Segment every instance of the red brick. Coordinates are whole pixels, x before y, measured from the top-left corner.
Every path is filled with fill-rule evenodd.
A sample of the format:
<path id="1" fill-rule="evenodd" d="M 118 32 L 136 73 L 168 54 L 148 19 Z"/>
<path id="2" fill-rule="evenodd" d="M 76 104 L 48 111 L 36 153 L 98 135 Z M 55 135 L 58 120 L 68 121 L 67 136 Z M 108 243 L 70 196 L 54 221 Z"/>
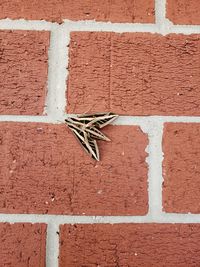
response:
<path id="1" fill-rule="evenodd" d="M 200 167 L 199 163 L 200 153 L 200 143 L 199 139 L 200 131 L 200 124 L 196 123 L 166 123 L 164 128 L 163 145 L 164 158 L 163 165 L 163 175 L 164 179 L 163 188 L 163 207 L 166 212 L 185 213 L 191 212 L 192 213 L 200 213 L 200 186 L 199 179 Z"/>
<path id="2" fill-rule="evenodd" d="M 166 4 L 167 10 L 167 18 L 175 24 L 200 24 L 200 2 L 196 0 L 175 0 L 177 1 L 171 0 L 167 0 L 167 6 Z"/>
<path id="3" fill-rule="evenodd" d="M 0 167 L 1 171 L 0 178 L 0 212 L 5 213 L 40 213 L 63 214 L 111 215 L 143 215 L 147 213 L 148 209 L 147 178 L 147 165 L 145 161 L 147 153 L 145 151 L 148 142 L 147 137 L 137 126 L 107 126 L 103 132 L 111 138 L 112 142 L 99 142 L 99 146 L 101 157 L 101 161 L 97 162 L 90 158 L 81 147 L 71 132 L 64 124 L 60 125 L 54 125 L 42 123 L 9 123 L 5 122 L 0 124 Z"/>
<path id="4" fill-rule="evenodd" d="M 45 257 L 46 235 L 46 225 L 44 224 L 17 223 L 13 224 L 4 223 L 0 223 L 0 242 L 1 246 L 0 251 L 0 267 L 8 267 L 6 266 L 15 267 L 45 267 Z"/>
<path id="5" fill-rule="evenodd" d="M 67 111 L 71 113 L 80 113 L 90 111 L 106 111 L 110 110 L 119 114 L 130 115 L 200 115 L 200 107 L 199 86 L 200 80 L 199 71 L 200 59 L 199 55 L 200 51 L 200 35 L 192 35 L 172 34 L 164 36 L 158 34 L 142 33 L 126 33 L 122 34 L 97 32 L 74 32 L 71 33 L 68 87 L 67 93 L 68 101 Z"/>
<path id="6" fill-rule="evenodd" d="M 105 266 L 116 267 L 114 266 L 148 267 L 152 266 L 157 267 L 178 267 L 199 266 L 200 258 L 200 253 L 199 249 L 200 241 L 200 224 L 123 224 L 116 224 L 112 225 L 108 224 L 100 224 L 86 225 L 78 224 L 76 225 L 64 225 L 60 227 L 60 255 L 59 259 L 60 263 L 59 267 L 71 266 L 69 267 L 82 266 Z"/>
<path id="7" fill-rule="evenodd" d="M 92 0 L 64 0 L 66 1 L 58 0 L 36 0 L 30 3 L 29 1 L 24 0 L 20 1 L 12 0 L 6 0 L 4 1 L 0 0 L 0 18 L 7 18 L 17 19 L 21 18 L 37 20 L 44 20 L 61 22 L 65 19 L 76 20 L 94 20 L 101 21 L 124 22 L 137 22 L 154 23 L 154 0 L 125 0 L 127 1 L 119 0 L 112 1 L 108 0 Z"/>
<path id="8" fill-rule="evenodd" d="M 25 31 L 9 31 L 0 31 L 0 74 L 1 72 L 0 81 L 0 114 L 38 115 L 38 114 L 42 115 L 44 108 L 46 92 L 48 60 L 49 32 Z"/>
<path id="9" fill-rule="evenodd" d="M 85 33 L 78 32 L 76 33 L 71 33 L 70 51 L 69 64 L 69 75 L 67 93 L 67 111 L 72 113 L 94 111 L 102 111 L 109 110 L 110 86 L 110 53 L 111 33 L 95 33 L 91 32 Z"/>

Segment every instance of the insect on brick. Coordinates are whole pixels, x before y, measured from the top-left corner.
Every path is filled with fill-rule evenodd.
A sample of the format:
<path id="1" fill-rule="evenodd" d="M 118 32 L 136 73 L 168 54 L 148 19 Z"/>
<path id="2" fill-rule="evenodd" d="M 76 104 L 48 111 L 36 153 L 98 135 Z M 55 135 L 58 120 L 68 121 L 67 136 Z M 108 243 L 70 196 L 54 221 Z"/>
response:
<path id="1" fill-rule="evenodd" d="M 100 160 L 99 150 L 96 139 L 97 140 L 110 141 L 110 139 L 104 134 L 99 130 L 114 121 L 119 116 L 113 113 L 98 113 L 96 114 L 86 114 L 80 115 L 75 118 L 67 118 L 65 121 L 68 126 L 74 134 L 77 139 L 86 152 L 94 159 L 98 161 Z"/>

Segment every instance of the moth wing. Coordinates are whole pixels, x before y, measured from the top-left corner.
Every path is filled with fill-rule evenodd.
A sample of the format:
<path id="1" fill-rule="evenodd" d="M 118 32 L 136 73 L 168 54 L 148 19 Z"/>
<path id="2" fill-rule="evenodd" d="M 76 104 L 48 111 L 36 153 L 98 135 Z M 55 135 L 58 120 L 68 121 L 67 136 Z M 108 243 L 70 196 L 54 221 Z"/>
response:
<path id="1" fill-rule="evenodd" d="M 95 118 L 106 115 L 108 113 L 96 113 L 92 114 L 81 114 L 77 116 L 77 120 L 82 123 L 87 124 L 94 120 Z"/>
<path id="2" fill-rule="evenodd" d="M 82 126 L 84 125 L 84 122 L 80 121 L 79 118 L 74 118 L 73 117 L 65 119 L 66 124 L 69 126 L 73 124 L 74 125 L 79 126 L 77 127 Z"/>
<path id="3" fill-rule="evenodd" d="M 98 146 L 96 140 L 92 139 L 93 138 L 88 137 L 87 133 L 84 133 L 85 137 L 85 143 L 89 151 L 91 156 L 92 156 L 92 158 L 98 161 L 100 160 L 100 158 Z"/>
<path id="4" fill-rule="evenodd" d="M 86 117 L 90 118 L 94 118 L 103 116 L 109 113 L 105 112 L 101 112 L 103 113 L 98 113 L 84 114 L 80 114 L 76 117 L 81 118 L 88 118 Z"/>
<path id="5" fill-rule="evenodd" d="M 95 127 L 89 127 L 84 130 L 88 133 L 88 135 L 89 137 L 93 139 L 101 140 L 106 141 L 110 141 L 110 139 L 103 133 Z"/>
<path id="6" fill-rule="evenodd" d="M 71 124 L 73 123 L 68 123 L 68 126 L 70 129 L 74 134 L 76 138 L 81 145 L 84 150 L 94 159 L 98 161 L 99 161 L 99 151 L 98 146 L 95 140 L 92 140 L 92 139 L 88 137 L 87 133 L 85 132 L 81 129 L 75 125 Z"/>
<path id="7" fill-rule="evenodd" d="M 93 125 L 99 128 L 102 128 L 110 123 L 119 116 L 115 114 L 110 112 L 106 112 L 108 113 L 100 113 L 88 114 L 84 114 L 78 115 L 77 119 L 81 122 L 82 122 L 88 126 L 92 126 Z"/>
<path id="8" fill-rule="evenodd" d="M 109 124 L 113 121 L 119 116 L 113 113 L 109 112 L 107 113 L 102 113 L 86 114 L 82 114 L 77 116 L 77 118 L 69 118 L 65 120 L 66 122 L 70 121 L 78 125 L 86 125 L 86 127 L 90 127 L 94 126 L 98 128 L 102 128 Z"/>
<path id="9" fill-rule="evenodd" d="M 87 124 L 86 126 L 89 127 L 93 126 L 93 125 L 97 127 L 98 128 L 102 128 L 109 124 L 113 121 L 119 116 L 113 113 L 105 113 L 107 114 L 96 117 Z"/>

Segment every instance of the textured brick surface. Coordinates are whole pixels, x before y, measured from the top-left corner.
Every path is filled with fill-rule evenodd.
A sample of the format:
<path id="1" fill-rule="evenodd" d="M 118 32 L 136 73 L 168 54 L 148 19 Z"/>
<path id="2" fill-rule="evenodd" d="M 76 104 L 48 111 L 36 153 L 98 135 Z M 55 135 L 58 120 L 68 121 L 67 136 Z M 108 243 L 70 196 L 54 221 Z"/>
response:
<path id="1" fill-rule="evenodd" d="M 166 4 L 167 10 L 167 18 L 173 22 L 175 24 L 200 24 L 200 2 L 197 0 L 167 0 L 167 6 Z"/>
<path id="2" fill-rule="evenodd" d="M 101 21 L 124 22 L 139 22 L 154 23 L 154 0 L 116 0 L 112 1 L 108 0 L 92 0 L 64 0 L 36 0 L 31 2 L 24 0 L 20 1 L 12 0 L 6 0 L 4 1 L 0 0 L 0 18 L 9 18 L 16 19 L 21 18 L 39 20 L 45 20 L 61 22 L 65 19 L 76 20 L 94 20 Z"/>
<path id="3" fill-rule="evenodd" d="M 45 101 L 47 80 L 48 58 L 49 34 L 48 32 L 27 31 L 0 31 L 0 114 L 14 114 L 35 115 L 43 113 Z"/>
<path id="4" fill-rule="evenodd" d="M 119 224 L 115 225 L 103 224 L 96 224 L 92 225 L 65 225 L 60 227 L 60 267 L 71 266 L 69 267 L 88 266 L 107 266 L 114 267 L 118 266 L 145 267 L 178 267 L 199 266 L 200 258 L 200 252 L 199 248 L 200 242 L 200 225 L 190 224 L 183 225 L 179 224 Z"/>
<path id="5" fill-rule="evenodd" d="M 68 80 L 67 101 L 67 106 L 68 112 L 74 113 L 75 112 L 83 113 L 89 111 L 94 111 L 101 112 L 99 111 L 109 110 L 110 96 L 110 66 L 111 62 L 110 55 L 111 34 L 106 32 L 102 33 L 87 33 L 75 32 L 71 34 L 70 50 L 69 59 L 69 76 Z"/>
<path id="6" fill-rule="evenodd" d="M 100 214 L 129 215 L 127 214 L 140 215 L 146 214 L 148 209 L 147 184 L 147 166 L 145 159 L 147 155 L 145 151 L 148 142 L 145 134 L 136 126 L 109 126 L 105 128 L 103 132 L 111 138 L 112 142 L 99 142 L 99 147 L 102 161 L 97 162 L 90 158 L 81 147 L 69 129 L 64 125 L 54 125 L 38 123 L 5 123 L 0 123 L 0 212 L 7 213 L 44 213 L 77 214 L 89 214 L 93 215 Z"/>
<path id="7" fill-rule="evenodd" d="M 0 266 L 3 267 L 45 267 L 45 257 L 46 251 L 45 253 L 46 239 L 46 225 L 44 224 L 14 223 L 16 224 L 0 223 Z"/>
<path id="8" fill-rule="evenodd" d="M 171 34 L 166 36 L 162 36 L 158 34 L 142 33 L 130 33 L 118 34 L 114 33 L 80 32 L 71 32 L 70 54 L 68 88 L 68 105 L 67 110 L 71 113 L 80 113 L 89 111 L 97 111 L 110 110 L 119 114 L 136 115 L 200 115 L 200 105 L 199 88 L 200 78 L 199 71 L 200 59 L 199 55 L 200 49 L 200 35 L 181 35 Z"/>
<path id="9" fill-rule="evenodd" d="M 200 124 L 196 123 L 166 123 L 164 128 L 163 145 L 164 158 L 163 165 L 163 174 L 164 178 L 163 191 L 163 204 L 164 210 L 168 212 L 185 213 L 191 212 L 192 213 L 200 213 L 200 175 L 199 177 L 200 169 L 199 161 L 200 157 L 200 142 L 199 138 L 200 134 Z"/>

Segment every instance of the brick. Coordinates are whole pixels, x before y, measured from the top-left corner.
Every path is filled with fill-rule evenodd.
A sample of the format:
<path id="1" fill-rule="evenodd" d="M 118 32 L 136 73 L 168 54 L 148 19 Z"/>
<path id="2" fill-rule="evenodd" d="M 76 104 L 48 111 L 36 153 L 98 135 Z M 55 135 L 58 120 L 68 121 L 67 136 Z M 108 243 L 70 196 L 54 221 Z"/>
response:
<path id="1" fill-rule="evenodd" d="M 5 223 L 0 223 L 0 242 L 1 246 L 0 251 L 0 266 L 5 267 L 9 266 L 12 267 L 16 266 L 17 267 L 37 267 L 35 266 L 45 267 L 45 257 L 46 251 L 45 253 L 46 241 L 46 225 L 44 224 L 17 223 L 13 224 Z"/>
<path id="2" fill-rule="evenodd" d="M 70 113 L 80 113 L 87 112 L 88 110 L 96 112 L 105 111 L 112 111 L 124 115 L 200 115 L 199 105 L 200 107 L 199 86 L 200 80 L 199 71 L 200 35 L 192 35 L 172 34 L 164 36 L 158 34 L 142 33 L 125 33 L 121 34 L 104 32 L 71 32 L 71 38 L 69 55 L 70 57 L 67 95 L 68 101 L 67 111 Z"/>
<path id="3" fill-rule="evenodd" d="M 178 267 L 199 266 L 200 254 L 199 248 L 200 240 L 200 225 L 196 224 L 113 224 L 97 224 L 89 225 L 78 224 L 76 225 L 64 225 L 60 227 L 60 254 L 59 259 L 60 267 L 71 266 L 69 267 L 82 266 L 108 266 L 113 267 L 117 266 L 146 267 L 152 266 L 159 267 L 163 266 L 170 267 Z"/>
<path id="4" fill-rule="evenodd" d="M 85 33 L 81 32 L 73 33 L 71 33 L 70 51 L 69 58 L 69 73 L 67 93 L 67 111 L 73 113 L 82 113 L 90 111 L 94 111 L 98 112 L 102 111 L 109 110 L 110 86 L 110 53 L 111 33 L 100 33 L 100 34 L 92 32 Z"/>
<path id="5" fill-rule="evenodd" d="M 143 215 L 147 213 L 148 209 L 147 178 L 147 164 L 145 161 L 147 154 L 145 150 L 148 143 L 147 136 L 136 126 L 109 126 L 105 128 L 103 132 L 111 138 L 112 142 L 99 142 L 99 148 L 101 157 L 101 161 L 97 162 L 90 158 L 80 146 L 70 130 L 63 124 L 58 125 L 41 123 L 15 123 L 1 122 L 0 127 L 0 212 L 5 213 L 40 213 L 63 214 L 110 215 Z"/>
<path id="6" fill-rule="evenodd" d="M 191 1 L 185 0 L 175 0 L 177 1 L 171 0 L 167 0 L 166 10 L 167 12 L 167 18 L 175 24 L 193 24 L 195 25 L 200 24 L 200 5 L 199 1 L 195 0 L 189 0 Z"/>
<path id="7" fill-rule="evenodd" d="M 31 3 L 25 0 L 22 1 L 10 0 L 1 1 L 0 2 L 0 18 L 7 18 L 17 19 L 22 18 L 26 19 L 55 21 L 61 23 L 63 19 L 78 20 L 92 20 L 101 21 L 124 22 L 137 22 L 154 23 L 155 19 L 154 12 L 154 6 L 155 8 L 154 0 L 126 0 L 128 1 L 118 0 L 113 1 L 107 0 L 101 0 L 103 1 L 95 0 L 92 1 L 88 0 L 64 0 L 66 1 L 58 0 L 36 0 Z"/>
<path id="8" fill-rule="evenodd" d="M 200 187 L 199 178 L 200 168 L 199 164 L 200 152 L 200 143 L 199 139 L 200 131 L 200 124 L 196 123 L 166 123 L 164 127 L 163 146 L 164 157 L 163 164 L 163 175 L 164 179 L 163 188 L 163 207 L 166 212 L 185 213 L 200 213 Z"/>
<path id="9" fill-rule="evenodd" d="M 42 115 L 44 110 L 46 92 L 48 63 L 49 32 L 40 31 L 0 31 L 0 74 L 1 72 L 0 81 L 0 114 L 7 115 Z"/>

